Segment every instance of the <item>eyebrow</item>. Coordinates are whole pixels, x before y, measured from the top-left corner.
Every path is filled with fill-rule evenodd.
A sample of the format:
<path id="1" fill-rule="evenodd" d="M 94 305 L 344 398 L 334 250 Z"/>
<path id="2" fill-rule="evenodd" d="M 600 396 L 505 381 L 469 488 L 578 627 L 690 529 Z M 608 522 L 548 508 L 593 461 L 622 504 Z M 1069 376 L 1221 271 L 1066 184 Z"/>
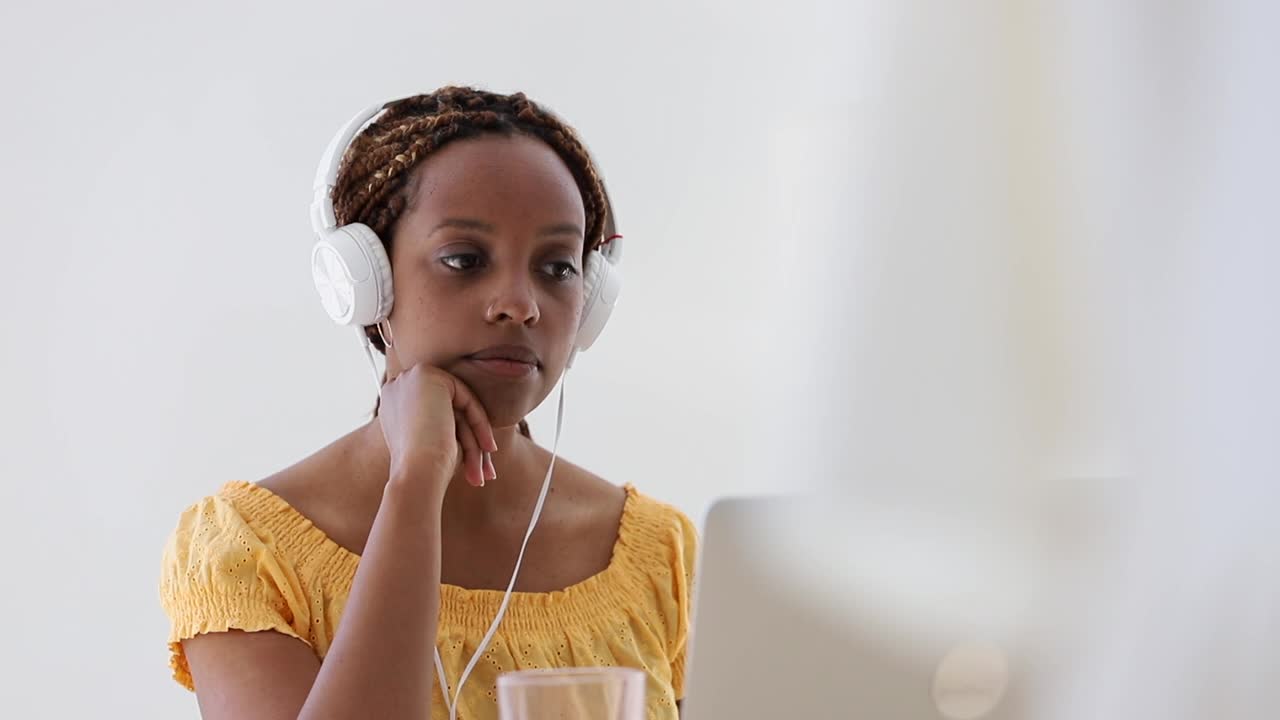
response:
<path id="1" fill-rule="evenodd" d="M 497 231 L 493 225 L 480 220 L 467 218 L 446 218 L 431 230 L 426 237 L 430 237 L 441 229 L 450 228 L 475 231 L 492 234 Z M 559 223 L 543 227 L 538 231 L 537 236 L 550 236 L 571 234 L 577 237 L 583 236 L 583 232 L 575 223 Z"/>

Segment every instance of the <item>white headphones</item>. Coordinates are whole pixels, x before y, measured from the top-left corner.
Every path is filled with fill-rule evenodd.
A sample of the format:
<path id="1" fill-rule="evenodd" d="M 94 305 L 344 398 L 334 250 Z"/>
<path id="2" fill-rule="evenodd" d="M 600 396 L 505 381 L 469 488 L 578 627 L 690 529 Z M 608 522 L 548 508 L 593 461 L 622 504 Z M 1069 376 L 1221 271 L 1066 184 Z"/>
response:
<path id="1" fill-rule="evenodd" d="M 372 229 L 359 222 L 338 227 L 331 195 L 343 155 L 353 138 L 385 109 L 386 105 L 374 105 L 358 113 L 337 132 L 328 145 L 318 165 L 313 186 L 314 195 L 310 210 L 311 225 L 317 237 L 311 257 L 313 279 L 325 310 L 336 323 L 359 328 L 379 324 L 390 315 L 393 303 L 392 272 L 383 243 Z M 569 365 L 579 351 L 588 349 L 600 335 L 610 316 L 620 294 L 621 276 L 617 266 L 621 258 L 622 237 L 614 234 L 614 214 L 606 192 L 605 234 L 610 239 L 602 247 L 589 253 L 584 266 L 584 306 Z"/>

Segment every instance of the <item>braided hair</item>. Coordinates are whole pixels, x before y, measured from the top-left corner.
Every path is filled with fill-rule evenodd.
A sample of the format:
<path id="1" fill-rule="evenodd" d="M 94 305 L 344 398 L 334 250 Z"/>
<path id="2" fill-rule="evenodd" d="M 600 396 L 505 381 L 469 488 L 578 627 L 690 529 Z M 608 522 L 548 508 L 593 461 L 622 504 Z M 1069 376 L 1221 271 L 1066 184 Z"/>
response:
<path id="1" fill-rule="evenodd" d="M 469 87 L 447 86 L 430 93 L 388 102 L 376 120 L 353 138 L 340 163 L 332 195 L 337 224 L 364 223 L 378 235 L 390 257 L 391 232 L 398 218 L 411 206 L 420 174 L 413 171 L 427 156 L 455 140 L 490 134 L 505 136 L 525 135 L 543 140 L 558 154 L 570 171 L 582 195 L 586 227 L 584 253 L 597 248 L 603 242 L 608 205 L 603 184 L 588 151 L 570 126 L 519 92 L 506 96 Z M 375 326 L 363 328 L 372 345 L 385 354 L 386 348 Z M 528 423 L 521 419 L 520 432 L 529 437 Z"/>

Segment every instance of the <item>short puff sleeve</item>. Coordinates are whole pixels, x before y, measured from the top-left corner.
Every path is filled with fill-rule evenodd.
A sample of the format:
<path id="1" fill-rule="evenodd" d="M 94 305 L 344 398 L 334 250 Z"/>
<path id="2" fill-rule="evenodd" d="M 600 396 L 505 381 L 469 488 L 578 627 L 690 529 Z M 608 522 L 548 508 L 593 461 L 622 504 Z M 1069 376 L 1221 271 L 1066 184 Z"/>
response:
<path id="1" fill-rule="evenodd" d="M 251 527 L 227 498 L 213 495 L 186 509 L 164 547 L 159 587 L 161 604 L 170 621 L 169 646 L 174 679 L 191 691 L 195 688 L 181 642 L 200 634 L 236 630 L 251 632 L 272 630 L 308 642 L 309 613 L 294 572 L 277 558 L 269 542 Z"/>

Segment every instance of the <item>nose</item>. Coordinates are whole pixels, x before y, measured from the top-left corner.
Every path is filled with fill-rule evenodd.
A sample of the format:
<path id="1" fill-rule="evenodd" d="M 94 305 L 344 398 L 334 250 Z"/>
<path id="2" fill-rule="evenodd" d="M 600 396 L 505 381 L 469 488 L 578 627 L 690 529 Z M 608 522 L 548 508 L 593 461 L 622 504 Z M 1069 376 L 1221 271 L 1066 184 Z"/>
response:
<path id="1" fill-rule="evenodd" d="M 537 324 L 540 317 L 540 311 L 534 289 L 527 278 L 503 277 L 497 281 L 492 299 L 486 311 L 486 320 L 491 323 L 518 323 L 531 327 Z"/>

